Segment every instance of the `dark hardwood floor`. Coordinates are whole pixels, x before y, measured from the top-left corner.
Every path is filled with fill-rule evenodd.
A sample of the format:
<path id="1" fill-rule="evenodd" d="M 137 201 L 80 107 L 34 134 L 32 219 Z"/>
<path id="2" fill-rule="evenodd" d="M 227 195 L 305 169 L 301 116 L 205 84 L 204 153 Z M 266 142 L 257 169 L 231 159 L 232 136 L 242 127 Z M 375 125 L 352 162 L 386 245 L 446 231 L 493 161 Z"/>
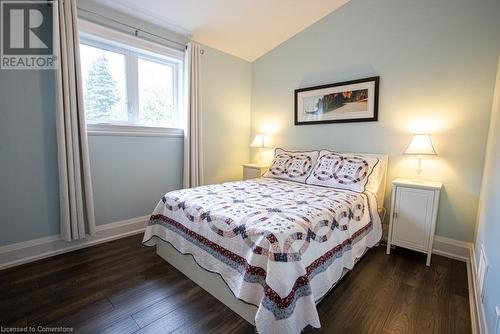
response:
<path id="1" fill-rule="evenodd" d="M 0 326 L 20 326 L 71 327 L 78 333 L 254 333 L 253 327 L 156 255 L 154 248 L 141 247 L 141 236 L 137 235 L 9 269 L 0 271 Z M 390 256 L 386 256 L 383 247 L 377 247 L 367 253 L 351 273 L 347 275 L 318 307 L 323 333 L 471 333 L 466 267 L 463 263 L 434 255 L 431 268 L 425 267 L 425 255 L 397 248 Z M 305 332 L 318 332 L 311 329 Z"/>

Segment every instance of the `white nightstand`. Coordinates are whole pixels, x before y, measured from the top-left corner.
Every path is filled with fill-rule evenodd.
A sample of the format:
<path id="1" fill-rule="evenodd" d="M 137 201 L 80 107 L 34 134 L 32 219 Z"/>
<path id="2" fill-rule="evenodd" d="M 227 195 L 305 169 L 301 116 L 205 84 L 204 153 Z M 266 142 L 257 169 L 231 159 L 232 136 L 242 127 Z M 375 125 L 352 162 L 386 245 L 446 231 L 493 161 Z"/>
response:
<path id="1" fill-rule="evenodd" d="M 248 163 L 250 164 L 243 164 L 243 180 L 246 180 L 254 178 L 258 178 L 262 176 L 267 170 L 269 166 L 264 164 L 252 163 Z"/>
<path id="2" fill-rule="evenodd" d="M 392 189 L 391 214 L 387 246 L 387 254 L 390 254 L 390 249 L 391 245 L 395 245 L 422 252 L 427 254 L 426 266 L 430 265 L 432 251 L 434 239 L 439 200 L 442 183 L 438 182 L 403 179 L 399 178 L 394 180 Z"/>

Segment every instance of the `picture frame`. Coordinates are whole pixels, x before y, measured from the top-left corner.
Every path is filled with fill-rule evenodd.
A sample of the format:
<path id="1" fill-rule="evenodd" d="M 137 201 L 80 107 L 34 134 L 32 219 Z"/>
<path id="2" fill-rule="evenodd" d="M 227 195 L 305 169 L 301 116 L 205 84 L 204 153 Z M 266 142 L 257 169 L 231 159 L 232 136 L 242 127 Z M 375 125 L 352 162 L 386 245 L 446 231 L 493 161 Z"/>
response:
<path id="1" fill-rule="evenodd" d="M 366 78 L 311 87 L 296 89 L 294 93 L 295 113 L 295 125 L 304 125 L 330 123 L 369 122 L 378 121 L 378 96 L 380 76 Z"/>

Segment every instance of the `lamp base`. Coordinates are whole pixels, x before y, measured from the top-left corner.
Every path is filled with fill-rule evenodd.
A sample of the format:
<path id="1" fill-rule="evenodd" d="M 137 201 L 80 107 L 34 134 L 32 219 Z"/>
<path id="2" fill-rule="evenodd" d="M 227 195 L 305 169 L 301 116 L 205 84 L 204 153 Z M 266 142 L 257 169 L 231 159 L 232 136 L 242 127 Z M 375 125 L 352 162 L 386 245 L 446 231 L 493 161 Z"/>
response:
<path id="1" fill-rule="evenodd" d="M 422 175 L 422 157 L 423 159 L 422 155 L 418 155 L 418 163 L 416 171 L 417 175 L 417 179 L 420 180 L 422 180 L 421 173 Z"/>
<path id="2" fill-rule="evenodd" d="M 258 164 L 261 164 L 262 162 L 262 152 L 261 150 L 263 149 L 259 148 L 258 147 L 258 151 L 256 156 L 256 160 Z"/>

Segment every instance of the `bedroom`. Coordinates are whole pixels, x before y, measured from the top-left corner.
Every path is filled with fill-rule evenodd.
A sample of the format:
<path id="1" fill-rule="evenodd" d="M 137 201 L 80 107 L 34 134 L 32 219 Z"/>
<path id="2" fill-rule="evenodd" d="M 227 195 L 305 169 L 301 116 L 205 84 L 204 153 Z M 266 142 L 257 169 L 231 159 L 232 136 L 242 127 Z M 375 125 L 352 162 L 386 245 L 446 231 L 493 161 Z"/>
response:
<path id="1" fill-rule="evenodd" d="M 58 1 L 56 7 L 19 0 L 25 7 L 2 2 L 2 59 L 0 73 L 0 325 L 3 331 L 37 330 L 128 333 L 211 332 L 310 332 L 341 333 L 350 332 L 499 333 L 500 303 L 499 215 L 500 99 L 500 4 L 499 0 L 261 1 L 168 1 L 94 0 Z M 55 68 L 19 69 L 22 53 L 5 53 L 4 41 L 30 40 L 34 36 L 47 45 L 51 37 L 61 54 Z M 355 246 L 339 253 L 296 294 L 295 311 L 273 313 L 264 296 L 287 297 L 297 279 L 322 254 L 348 241 Z M 319 180 L 322 162 L 340 160 L 359 171 L 359 156 L 369 172 L 356 174 L 365 187 L 353 189 L 335 177 Z M 216 247 L 229 248 L 255 270 L 264 269 L 262 278 L 248 276 L 249 268 L 214 259 Z M 160 239 L 176 236 L 177 248 L 191 254 L 202 250 L 180 230 L 216 246 L 198 256 L 181 255 Z M 321 221 L 317 217 L 336 213 L 340 195 L 345 207 L 360 206 L 362 214 Z M 31 6 L 54 20 L 50 30 L 37 30 L 37 15 L 14 18 Z M 295 164 L 307 172 L 297 180 L 285 180 L 280 165 Z M 141 245 L 151 234 L 159 234 L 157 248 Z M 359 244 L 357 234 L 369 221 L 372 227 Z M 237 216 L 250 200 L 250 218 Z M 193 190 L 204 195 L 186 201 Z M 92 77 L 108 84 L 91 86 Z M 423 241 L 413 246 L 403 238 Z M 272 189 L 263 194 L 259 182 Z M 14 35 L 15 27 L 25 34 Z"/>

